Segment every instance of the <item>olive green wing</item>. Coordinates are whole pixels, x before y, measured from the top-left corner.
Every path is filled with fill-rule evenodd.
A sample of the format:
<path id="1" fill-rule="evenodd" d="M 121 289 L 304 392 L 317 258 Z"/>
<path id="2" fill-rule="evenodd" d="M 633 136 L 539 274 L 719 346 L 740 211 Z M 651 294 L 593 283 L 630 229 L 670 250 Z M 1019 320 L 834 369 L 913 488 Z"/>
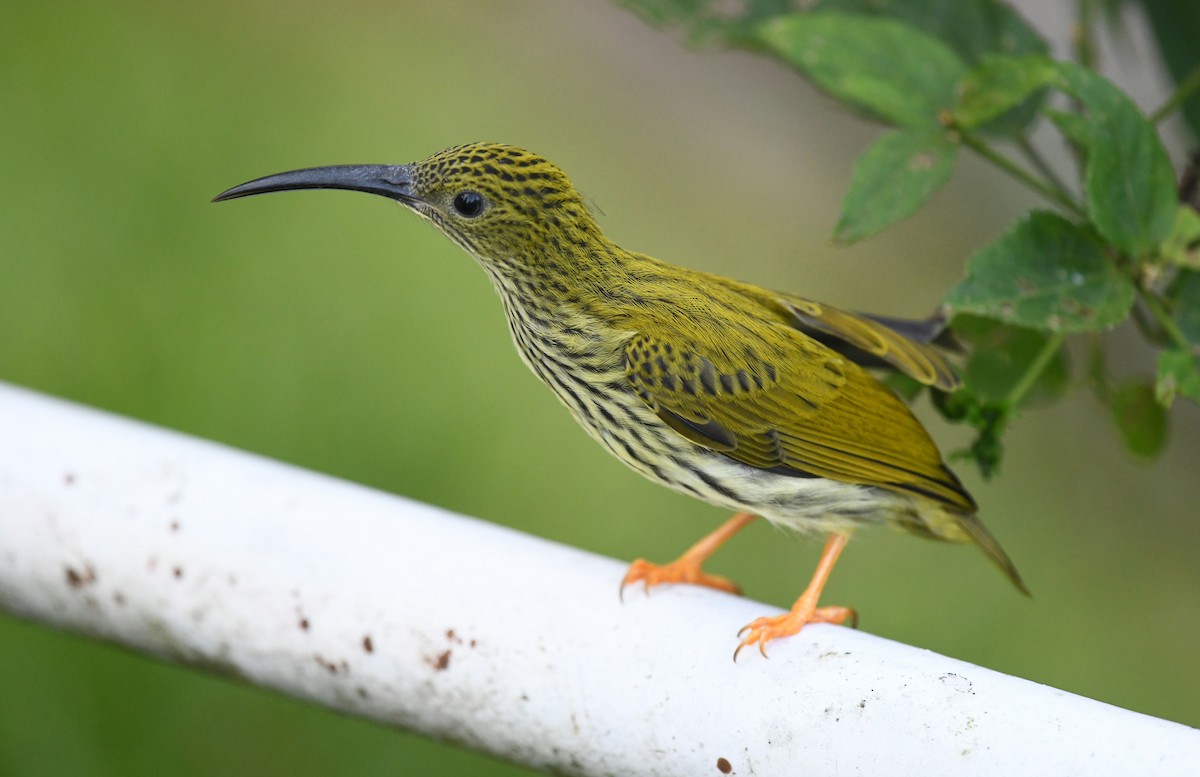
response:
<path id="1" fill-rule="evenodd" d="M 731 329 L 722 333 L 722 341 L 698 340 L 660 326 L 655 336 L 635 334 L 625 349 L 627 376 L 637 394 L 666 424 L 687 439 L 750 466 L 799 477 L 818 477 L 924 495 L 967 514 L 976 507 L 955 476 L 944 466 L 937 448 L 906 405 L 892 392 L 851 361 L 796 330 L 779 323 L 755 330 Z"/>
<path id="2" fill-rule="evenodd" d="M 918 381 L 945 391 L 954 391 L 961 385 L 943 350 L 956 348 L 956 344 L 945 328 L 945 321 L 938 315 L 920 322 L 867 316 L 843 310 L 792 295 L 778 294 L 797 328 L 863 366 L 891 366 Z"/>

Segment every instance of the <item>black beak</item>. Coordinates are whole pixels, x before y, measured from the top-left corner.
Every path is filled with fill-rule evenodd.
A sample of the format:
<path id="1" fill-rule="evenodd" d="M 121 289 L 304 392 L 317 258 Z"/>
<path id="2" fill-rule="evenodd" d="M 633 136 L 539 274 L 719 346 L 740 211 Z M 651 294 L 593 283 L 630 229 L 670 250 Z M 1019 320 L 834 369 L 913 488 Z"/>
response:
<path id="1" fill-rule="evenodd" d="M 259 178 L 229 189 L 213 198 L 213 202 L 228 200 L 246 196 L 279 191 L 306 189 L 339 189 L 364 192 L 383 196 L 407 204 L 417 202 L 419 198 L 413 193 L 413 165 L 339 165 L 295 170 Z"/>

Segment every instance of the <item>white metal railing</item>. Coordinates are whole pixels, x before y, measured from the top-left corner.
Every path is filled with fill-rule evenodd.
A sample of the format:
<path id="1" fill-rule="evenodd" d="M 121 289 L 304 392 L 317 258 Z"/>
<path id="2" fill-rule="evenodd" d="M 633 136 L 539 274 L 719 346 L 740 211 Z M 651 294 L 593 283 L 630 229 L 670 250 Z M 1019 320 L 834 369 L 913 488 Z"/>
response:
<path id="1" fill-rule="evenodd" d="M 219 671 L 336 709 L 430 735 L 535 768 L 576 775 L 939 775 L 1200 774 L 1200 732 L 848 629 L 820 624 L 772 645 L 769 661 L 750 650 L 736 665 L 730 658 L 734 631 L 770 607 L 695 587 L 673 587 L 617 600 L 624 564 L 445 511 L 0 383 L 0 608 L 33 621 L 111 641 L 179 663 Z"/>

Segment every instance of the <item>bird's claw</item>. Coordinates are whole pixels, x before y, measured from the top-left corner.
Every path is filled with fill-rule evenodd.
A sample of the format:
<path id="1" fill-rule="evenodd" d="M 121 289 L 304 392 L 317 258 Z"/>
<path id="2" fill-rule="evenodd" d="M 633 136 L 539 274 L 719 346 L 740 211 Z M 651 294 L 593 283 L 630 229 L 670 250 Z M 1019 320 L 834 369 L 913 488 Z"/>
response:
<path id="1" fill-rule="evenodd" d="M 765 646 L 768 641 L 797 634 L 808 623 L 828 623 L 840 625 L 849 623 L 852 628 L 856 628 L 858 621 L 857 613 L 853 608 L 841 606 L 827 606 L 818 608 L 800 608 L 781 615 L 757 618 L 739 630 L 737 636 L 744 637 L 734 651 L 733 659 L 736 661 L 741 650 L 751 645 L 757 645 L 762 656 L 766 658 Z"/>
<path id="2" fill-rule="evenodd" d="M 737 595 L 741 595 L 741 589 L 737 584 L 726 578 L 704 572 L 699 563 L 684 557 L 666 564 L 656 564 L 643 559 L 637 559 L 630 566 L 620 585 L 620 595 L 622 599 L 625 588 L 631 584 L 641 582 L 646 591 L 657 585 L 682 583 L 707 587 Z"/>

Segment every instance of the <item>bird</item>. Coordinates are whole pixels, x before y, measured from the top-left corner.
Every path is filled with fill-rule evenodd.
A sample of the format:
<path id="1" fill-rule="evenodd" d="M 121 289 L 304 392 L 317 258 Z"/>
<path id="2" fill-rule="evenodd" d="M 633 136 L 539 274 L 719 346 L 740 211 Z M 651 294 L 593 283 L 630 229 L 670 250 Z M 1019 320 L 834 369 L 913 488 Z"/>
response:
<path id="1" fill-rule="evenodd" d="M 743 650 L 796 634 L 808 623 L 857 624 L 857 611 L 847 606 L 818 606 L 822 589 L 855 528 L 883 524 L 929 539 L 976 543 L 1020 591 L 1030 593 L 1011 560 L 977 516 L 977 504 L 944 461 L 933 439 L 905 402 L 878 377 L 881 371 L 899 372 L 937 391 L 952 392 L 961 386 L 950 360 L 954 341 L 943 314 L 915 321 L 859 313 L 666 262 L 621 247 L 606 236 L 582 196 L 562 169 L 533 152 L 512 145 L 478 142 L 449 147 L 415 163 L 319 166 L 270 175 L 225 190 L 214 202 L 285 190 L 341 189 L 387 197 L 429 222 L 472 257 L 489 277 L 501 300 L 516 350 L 526 365 L 555 395 L 590 436 L 625 464 L 656 483 L 734 512 L 734 516 L 669 563 L 634 560 L 619 586 L 689 583 L 739 594 L 736 583 L 702 569 L 710 554 L 759 516 L 784 529 L 828 537 L 812 580 L 785 614 L 756 618 L 739 632 L 734 661 Z"/>

